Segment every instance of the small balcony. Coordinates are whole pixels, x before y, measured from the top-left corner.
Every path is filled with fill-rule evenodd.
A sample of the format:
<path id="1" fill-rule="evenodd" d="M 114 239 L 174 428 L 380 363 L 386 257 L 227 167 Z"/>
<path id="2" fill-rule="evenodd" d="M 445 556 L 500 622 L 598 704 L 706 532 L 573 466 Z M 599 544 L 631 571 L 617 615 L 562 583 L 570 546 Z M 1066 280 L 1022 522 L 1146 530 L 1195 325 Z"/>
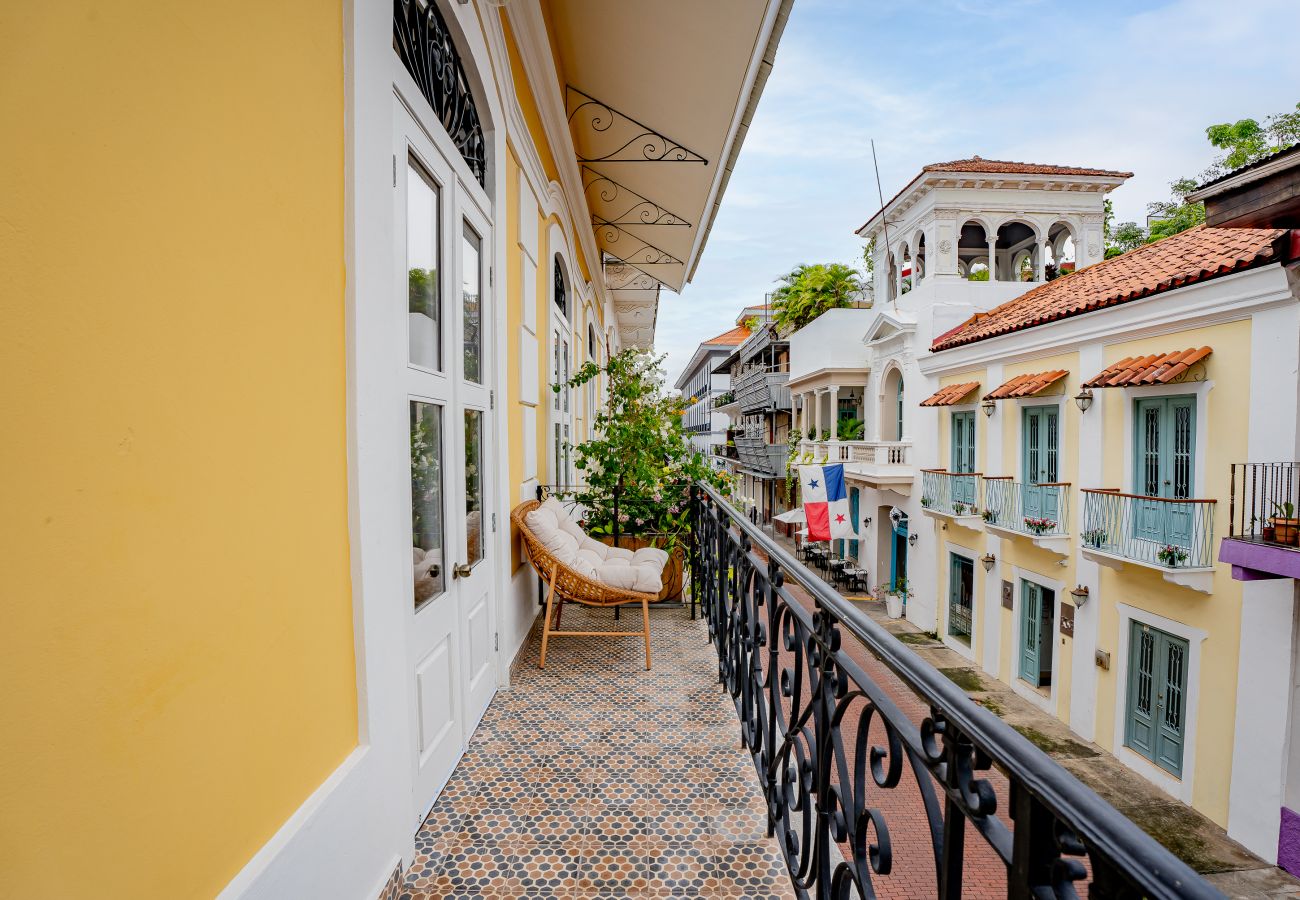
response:
<path id="1" fill-rule="evenodd" d="M 1213 518 L 1217 501 L 1212 499 L 1182 499 L 1126 494 L 1113 490 L 1083 489 L 1084 525 L 1080 536 L 1084 557 L 1116 569 L 1128 563 L 1161 572 L 1167 581 L 1207 593 L 1211 592 L 1214 567 Z"/>
<path id="2" fill-rule="evenodd" d="M 1070 483 L 1029 484 L 1018 482 L 1009 477 L 987 477 L 983 478 L 984 504 L 981 516 L 985 529 L 1001 536 L 1013 538 L 1028 538 L 1034 545 L 1064 557 L 1069 555 L 1070 536 L 1068 527 Z"/>
<path id="3" fill-rule="evenodd" d="M 759 431 L 748 433 L 737 433 L 735 440 L 735 447 L 741 467 L 745 470 L 758 475 L 772 478 L 784 476 L 788 450 L 785 443 L 769 443 Z"/>
<path id="4" fill-rule="evenodd" d="M 922 471 L 922 494 L 921 503 L 924 513 L 933 517 L 950 520 L 964 527 L 977 529 L 981 520 L 980 514 L 982 473 L 955 473 L 944 470 L 927 469 Z"/>
<path id="5" fill-rule="evenodd" d="M 1231 564 L 1233 579 L 1245 581 L 1284 578 L 1300 579 L 1300 506 L 1300 462 L 1234 464 L 1231 468 L 1229 535 L 1221 541 L 1218 560 Z"/>
<path id="6" fill-rule="evenodd" d="M 741 413 L 750 413 L 774 409 L 790 409 L 791 401 L 787 371 L 758 366 L 742 373 L 735 382 L 732 390 Z"/>

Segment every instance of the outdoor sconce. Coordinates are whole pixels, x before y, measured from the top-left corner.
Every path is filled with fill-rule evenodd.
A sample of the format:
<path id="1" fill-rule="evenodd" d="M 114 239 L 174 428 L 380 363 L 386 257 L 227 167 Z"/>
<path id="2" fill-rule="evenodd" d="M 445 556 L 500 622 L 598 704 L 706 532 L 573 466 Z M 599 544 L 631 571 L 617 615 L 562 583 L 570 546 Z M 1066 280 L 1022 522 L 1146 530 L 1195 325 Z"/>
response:
<path id="1" fill-rule="evenodd" d="M 1075 606 L 1080 608 L 1085 605 L 1089 597 L 1089 590 L 1087 586 L 1079 585 L 1074 589 L 1070 590 L 1070 594 L 1074 601 Z"/>
<path id="2" fill-rule="evenodd" d="M 981 559 L 980 561 L 986 573 L 991 572 L 996 562 L 996 557 L 990 553 L 986 553 Z"/>
<path id="3" fill-rule="evenodd" d="M 986 417 L 991 417 L 996 409 L 996 403 L 990 399 L 986 399 L 982 404 L 982 409 Z"/>
<path id="4" fill-rule="evenodd" d="M 908 545 L 914 547 L 919 539 L 919 535 L 914 533 L 908 536 Z"/>
<path id="5" fill-rule="evenodd" d="M 863 523 L 864 527 L 871 527 L 872 519 L 869 515 L 863 519 Z"/>
<path id="6" fill-rule="evenodd" d="M 1083 388 L 1077 396 L 1073 397 L 1081 413 L 1086 413 L 1093 402 L 1093 393 L 1091 389 L 1087 388 Z"/>

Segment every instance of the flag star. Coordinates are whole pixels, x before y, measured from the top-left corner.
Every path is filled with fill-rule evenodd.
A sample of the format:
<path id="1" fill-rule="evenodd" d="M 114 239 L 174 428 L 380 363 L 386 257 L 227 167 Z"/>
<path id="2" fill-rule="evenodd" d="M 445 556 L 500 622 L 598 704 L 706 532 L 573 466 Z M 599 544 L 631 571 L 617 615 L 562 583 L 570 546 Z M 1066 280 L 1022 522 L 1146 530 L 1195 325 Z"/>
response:
<path id="1" fill-rule="evenodd" d="M 817 479 L 812 479 L 809 484 L 810 489 L 815 489 L 818 487 L 818 483 Z"/>
<path id="2" fill-rule="evenodd" d="M 837 514 L 836 519 L 836 524 L 845 522 L 845 516 L 842 514 Z"/>

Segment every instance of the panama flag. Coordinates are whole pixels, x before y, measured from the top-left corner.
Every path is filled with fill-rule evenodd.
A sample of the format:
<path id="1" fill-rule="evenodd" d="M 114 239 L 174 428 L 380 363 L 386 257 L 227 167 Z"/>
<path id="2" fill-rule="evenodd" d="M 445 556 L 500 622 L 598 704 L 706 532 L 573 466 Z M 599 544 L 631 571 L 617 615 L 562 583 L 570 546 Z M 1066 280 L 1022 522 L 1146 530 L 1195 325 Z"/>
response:
<path id="1" fill-rule="evenodd" d="M 854 524 L 851 518 L 849 499 L 844 483 L 843 464 L 799 466 L 804 509 L 809 541 L 823 541 L 854 537 Z"/>

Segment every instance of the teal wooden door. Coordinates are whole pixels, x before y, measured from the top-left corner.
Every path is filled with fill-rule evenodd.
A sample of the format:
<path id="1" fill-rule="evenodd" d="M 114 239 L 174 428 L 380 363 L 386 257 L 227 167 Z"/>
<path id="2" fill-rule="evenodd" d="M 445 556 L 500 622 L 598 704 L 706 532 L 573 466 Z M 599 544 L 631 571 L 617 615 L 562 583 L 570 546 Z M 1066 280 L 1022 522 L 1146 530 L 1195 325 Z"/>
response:
<path id="1" fill-rule="evenodd" d="M 1153 498 L 1187 499 L 1191 497 L 1195 438 L 1195 398 L 1190 396 L 1138 399 L 1135 410 L 1135 494 Z M 1134 523 L 1135 536 L 1141 539 L 1187 547 L 1191 545 L 1193 515 L 1192 504 L 1173 504 L 1139 500 L 1135 502 Z"/>
<path id="2" fill-rule="evenodd" d="M 1055 592 L 1022 578 L 1021 583 L 1021 622 L 1020 677 L 1036 687 L 1051 685 L 1053 661 L 1053 637 Z"/>
<path id="3" fill-rule="evenodd" d="M 891 587 L 896 589 L 905 584 L 907 575 L 907 545 L 909 530 L 908 518 L 904 516 L 895 530 L 891 543 Z"/>
<path id="4" fill-rule="evenodd" d="M 952 433 L 951 438 L 950 471 L 956 473 L 975 473 L 975 415 L 973 411 L 953 413 L 951 419 Z M 973 505 L 975 500 L 975 478 L 952 478 L 951 502 Z"/>
<path id="5" fill-rule="evenodd" d="M 1044 518 L 1058 523 L 1060 518 L 1059 490 L 1055 488 L 1044 488 L 1039 485 L 1057 483 L 1059 473 L 1059 410 L 1056 406 L 1028 407 L 1023 411 L 1022 432 L 1022 469 L 1023 475 L 1021 516 L 1028 518 Z"/>
<path id="6" fill-rule="evenodd" d="M 1022 599 L 1020 673 L 1021 677 L 1035 686 L 1039 684 L 1039 674 L 1041 670 L 1039 662 L 1041 614 L 1042 600 L 1040 586 L 1023 580 L 1021 586 Z"/>
<path id="7" fill-rule="evenodd" d="M 1139 622 L 1132 622 L 1130 637 L 1130 656 L 1126 703 L 1127 709 L 1126 745 L 1176 776 L 1181 776 L 1185 731 L 1187 671 L 1189 649 L 1186 641 Z"/>

